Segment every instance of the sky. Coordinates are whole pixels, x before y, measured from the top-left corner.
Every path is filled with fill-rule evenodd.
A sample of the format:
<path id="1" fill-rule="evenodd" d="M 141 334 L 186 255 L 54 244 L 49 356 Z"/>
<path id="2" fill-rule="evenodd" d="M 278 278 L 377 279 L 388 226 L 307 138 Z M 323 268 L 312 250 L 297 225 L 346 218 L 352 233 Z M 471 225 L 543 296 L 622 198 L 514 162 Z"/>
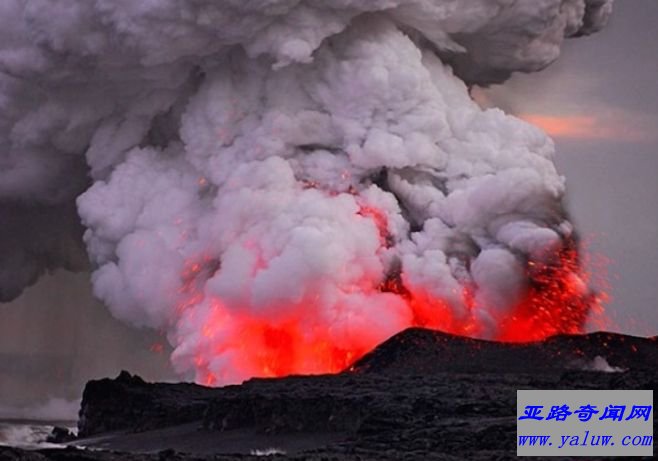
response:
<path id="1" fill-rule="evenodd" d="M 633 334 L 658 335 L 658 27 L 658 3 L 654 0 L 618 0 L 609 25 L 599 33 L 567 42 L 558 61 L 538 74 L 518 74 L 503 85 L 491 88 L 483 93 L 487 103 L 497 105 L 545 129 L 556 142 L 556 165 L 567 180 L 567 206 L 578 230 L 595 262 L 593 270 L 602 275 L 607 266 L 608 292 L 611 298 L 607 306 L 613 329 Z"/>
<path id="2" fill-rule="evenodd" d="M 556 162 L 568 185 L 567 207 L 595 262 L 593 270 L 601 272 L 600 260 L 606 260 L 608 292 L 611 298 L 607 308 L 614 330 L 639 335 L 658 334 L 658 150 L 658 30 L 655 26 L 658 15 L 658 3 L 654 0 L 617 0 L 610 25 L 600 33 L 568 42 L 560 59 L 542 73 L 517 75 L 503 85 L 477 91 L 477 97 L 484 104 L 498 106 L 544 128 L 554 137 L 557 149 Z M 4 407 L 32 402 L 34 396 L 75 398 L 85 381 L 91 378 L 117 374 L 123 367 L 139 373 L 149 379 L 173 379 L 166 343 L 158 333 L 134 329 L 114 320 L 103 305 L 92 297 L 88 273 L 75 274 L 59 271 L 44 278 L 16 300 L 0 307 L 0 417 Z M 40 378 L 45 365 L 52 368 L 49 375 L 70 377 L 65 381 L 44 382 Z M 31 356 L 32 360 L 17 365 L 14 357 Z M 2 395 L 13 395 L 13 402 L 2 401 Z"/>

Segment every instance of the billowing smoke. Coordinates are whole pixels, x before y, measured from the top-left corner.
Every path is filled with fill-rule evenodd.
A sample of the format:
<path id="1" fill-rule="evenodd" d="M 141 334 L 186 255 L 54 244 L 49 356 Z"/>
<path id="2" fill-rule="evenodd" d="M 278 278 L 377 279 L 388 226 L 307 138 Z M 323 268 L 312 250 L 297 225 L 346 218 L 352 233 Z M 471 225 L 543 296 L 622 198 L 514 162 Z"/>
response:
<path id="1" fill-rule="evenodd" d="M 7 300 L 54 262 L 70 266 L 76 252 L 62 247 L 58 232 L 74 236 L 78 228 L 53 211 L 77 200 L 96 293 L 122 321 L 166 331 L 174 350 L 173 361 L 179 372 L 195 371 L 197 380 L 209 383 L 235 382 L 249 376 L 332 371 L 344 367 L 379 341 L 410 325 L 423 325 L 476 336 L 513 340 L 540 338 L 556 332 L 579 332 L 594 301 L 579 265 L 576 238 L 561 205 L 565 187 L 552 162 L 553 144 L 541 131 L 496 109 L 482 111 L 469 95 L 468 85 L 502 82 L 514 71 L 538 71 L 557 58 L 563 38 L 595 32 L 608 20 L 612 0 L 29 0 L 4 0 L 0 5 L 0 198 L 3 207 L 48 210 L 34 218 L 26 211 L 11 248 L 19 257 L 2 258 L 0 295 Z"/>

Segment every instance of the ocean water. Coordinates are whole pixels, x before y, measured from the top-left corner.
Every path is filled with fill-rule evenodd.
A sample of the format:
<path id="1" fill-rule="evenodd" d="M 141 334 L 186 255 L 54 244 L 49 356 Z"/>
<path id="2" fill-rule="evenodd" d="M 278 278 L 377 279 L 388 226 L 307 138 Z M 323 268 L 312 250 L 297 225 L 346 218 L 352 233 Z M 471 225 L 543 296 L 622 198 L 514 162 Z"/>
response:
<path id="1" fill-rule="evenodd" d="M 65 427 L 75 433 L 77 424 L 73 421 L 59 421 L 13 420 L 9 419 L 5 420 L 0 419 L 0 445 L 9 446 L 26 449 L 55 448 L 62 448 L 66 445 L 55 444 L 46 442 L 46 440 L 55 426 Z"/>

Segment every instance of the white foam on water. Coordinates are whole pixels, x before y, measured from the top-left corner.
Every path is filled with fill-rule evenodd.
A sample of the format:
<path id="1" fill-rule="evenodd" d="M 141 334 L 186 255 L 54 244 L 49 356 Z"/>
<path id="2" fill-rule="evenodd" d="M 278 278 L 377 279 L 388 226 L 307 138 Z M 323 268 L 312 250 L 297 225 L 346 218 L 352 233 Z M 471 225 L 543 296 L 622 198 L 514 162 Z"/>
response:
<path id="1" fill-rule="evenodd" d="M 47 437 L 52 431 L 54 426 L 50 424 L 26 423 L 10 421 L 0 421 L 0 445 L 8 446 L 25 449 L 58 448 L 64 448 L 65 445 L 57 444 L 46 442 Z M 75 430 L 74 426 L 69 428 L 71 431 Z"/>
<path id="2" fill-rule="evenodd" d="M 281 455 L 285 455 L 286 451 L 276 448 L 268 448 L 264 449 L 257 449 L 251 450 L 250 454 L 254 456 L 266 456 Z"/>

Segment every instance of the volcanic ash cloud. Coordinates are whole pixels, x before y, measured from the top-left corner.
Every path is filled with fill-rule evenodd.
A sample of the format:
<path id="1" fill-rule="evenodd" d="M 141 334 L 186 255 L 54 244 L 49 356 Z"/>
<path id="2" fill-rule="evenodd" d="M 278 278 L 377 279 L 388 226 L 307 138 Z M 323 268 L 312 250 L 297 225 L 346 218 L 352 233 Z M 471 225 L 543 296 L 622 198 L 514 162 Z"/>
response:
<path id="1" fill-rule="evenodd" d="M 579 331 L 594 301 L 579 265 L 574 231 L 561 206 L 565 186 L 552 161 L 554 145 L 543 132 L 497 109 L 481 110 L 469 95 L 468 85 L 502 82 L 514 71 L 537 71 L 557 58 L 563 38 L 595 32 L 608 20 L 611 0 L 433 0 L 250 1 L 6 0 L 0 7 L 0 163 L 0 206 L 64 207 L 77 198 L 95 291 L 119 320 L 165 331 L 174 349 L 173 362 L 178 370 L 208 384 L 236 382 L 249 376 L 338 371 L 378 342 L 409 325 L 423 325 L 474 336 L 511 340 L 540 338 L 553 333 Z M 52 238 L 33 232 L 17 237 L 8 250 L 33 259 L 24 276 L 14 274 L 20 267 L 1 267 L 4 298 L 13 296 L 58 254 L 62 266 L 70 259 Z M 66 233 L 77 230 L 65 219 Z"/>

